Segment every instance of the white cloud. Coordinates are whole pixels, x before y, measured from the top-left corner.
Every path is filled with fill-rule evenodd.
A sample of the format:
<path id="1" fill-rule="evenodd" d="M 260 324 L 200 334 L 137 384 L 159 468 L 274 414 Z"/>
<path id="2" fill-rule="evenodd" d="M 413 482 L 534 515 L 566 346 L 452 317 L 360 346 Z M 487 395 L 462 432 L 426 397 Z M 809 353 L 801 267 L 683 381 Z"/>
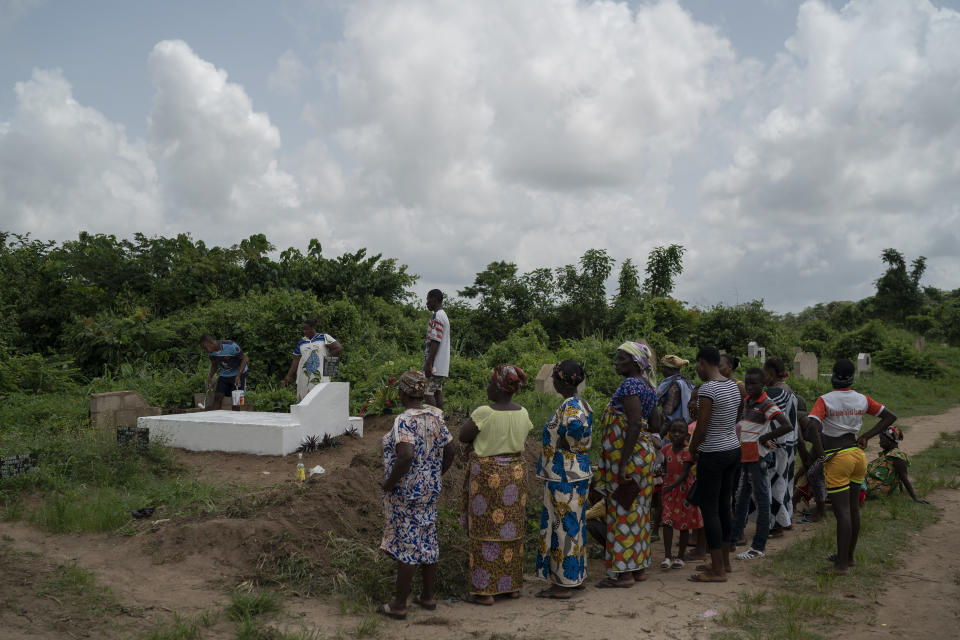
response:
<path id="1" fill-rule="evenodd" d="M 156 92 L 149 120 L 149 139 L 152 153 L 160 169 L 169 219 L 183 221 L 202 219 L 207 223 L 248 229 L 298 209 L 301 204 L 296 179 L 279 168 L 277 156 L 281 143 L 279 132 L 266 114 L 254 111 L 251 101 L 242 86 L 227 81 L 227 73 L 199 57 L 183 41 L 162 41 L 155 46 L 148 59 L 149 72 Z"/>
<path id="2" fill-rule="evenodd" d="M 309 77 L 309 70 L 292 50 L 286 50 L 278 59 L 275 67 L 268 76 L 268 85 L 270 89 L 284 95 L 291 96 L 298 95 L 304 82 Z"/>
<path id="3" fill-rule="evenodd" d="M 806 2 L 799 10 L 797 29 L 756 93 L 743 98 L 767 105 L 759 121 L 741 123 L 738 146 L 729 165 L 712 171 L 702 183 L 702 205 L 719 232 L 731 240 L 763 235 L 763 243 L 756 243 L 764 270 L 751 278 L 745 263 L 732 263 L 742 280 L 753 285 L 771 278 L 782 279 L 799 297 L 777 302 L 794 307 L 845 291 L 854 299 L 872 293 L 872 282 L 882 270 L 878 255 L 883 247 L 894 246 L 913 256 L 925 253 L 939 267 L 931 273 L 954 275 L 937 283 L 955 287 L 960 273 L 960 230 L 943 222 L 957 216 L 954 204 L 960 195 L 960 120 L 955 115 L 960 99 L 960 13 L 936 8 L 924 0 L 854 0 L 838 11 L 818 1 Z"/>
<path id="4" fill-rule="evenodd" d="M 59 70 L 35 70 L 30 80 L 15 84 L 16 109 L 11 120 L 0 125 L 0 209 L 3 213 L 3 228 L 19 232 L 29 232 L 40 238 L 63 238 L 83 229 L 127 235 L 142 229 L 154 228 L 161 209 L 156 171 L 142 141 L 129 141 L 122 126 L 111 122 L 95 109 L 81 105 L 74 99 L 71 87 Z"/>

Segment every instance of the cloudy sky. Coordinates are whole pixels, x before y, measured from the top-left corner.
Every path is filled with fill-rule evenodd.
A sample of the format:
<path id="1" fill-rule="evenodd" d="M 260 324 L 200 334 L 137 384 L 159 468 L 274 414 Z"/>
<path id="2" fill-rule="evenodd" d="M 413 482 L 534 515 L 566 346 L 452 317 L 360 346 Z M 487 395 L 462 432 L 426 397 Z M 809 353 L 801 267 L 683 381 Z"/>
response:
<path id="1" fill-rule="evenodd" d="M 513 260 L 523 269 L 572 263 L 589 247 L 643 264 L 651 247 L 679 242 L 689 250 L 676 295 L 699 306 L 764 298 L 775 310 L 798 310 L 812 302 L 868 296 L 882 270 L 878 255 L 885 246 L 928 257 L 927 285 L 960 288 L 960 1 L 892 0 L 863 1 L 701 0 L 647 2 L 354 0 L 249 2 L 0 0 L 0 229 L 61 241 L 83 230 L 121 235 L 189 233 L 210 243 L 229 244 L 262 232 L 281 249 L 319 238 L 328 256 L 364 247 L 405 261 L 426 285 L 458 290 L 493 260 Z"/>

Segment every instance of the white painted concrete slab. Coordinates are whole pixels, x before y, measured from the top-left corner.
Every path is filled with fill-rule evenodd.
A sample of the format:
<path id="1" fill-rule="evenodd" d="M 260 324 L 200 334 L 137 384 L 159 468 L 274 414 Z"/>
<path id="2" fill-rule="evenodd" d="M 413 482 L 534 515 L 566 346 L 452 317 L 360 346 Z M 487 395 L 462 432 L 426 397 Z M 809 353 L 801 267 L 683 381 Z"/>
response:
<path id="1" fill-rule="evenodd" d="M 318 383 L 298 405 L 292 405 L 290 413 L 227 411 L 213 411 L 138 418 L 138 426 L 150 428 L 150 440 L 162 440 L 170 446 L 196 451 L 218 451 L 282 456 L 292 453 L 307 436 L 338 436 L 351 428 L 357 428 L 362 437 L 362 418 L 348 416 L 349 384 L 340 382 Z"/>

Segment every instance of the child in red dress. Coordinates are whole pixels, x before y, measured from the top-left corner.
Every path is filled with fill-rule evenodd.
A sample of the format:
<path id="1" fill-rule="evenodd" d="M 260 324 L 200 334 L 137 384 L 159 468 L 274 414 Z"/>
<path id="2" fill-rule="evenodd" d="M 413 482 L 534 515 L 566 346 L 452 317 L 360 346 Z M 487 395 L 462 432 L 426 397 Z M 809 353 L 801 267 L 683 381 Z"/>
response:
<path id="1" fill-rule="evenodd" d="M 694 476 L 690 472 L 692 465 L 692 459 L 686 444 L 688 433 L 688 426 L 681 418 L 670 422 L 669 433 L 670 442 L 662 449 L 666 472 L 662 493 L 662 518 L 665 558 L 659 566 L 664 569 L 672 568 L 677 569 L 684 567 L 683 557 L 687 546 L 690 531 L 702 528 L 703 522 L 699 508 L 687 502 L 686 496 L 694 480 Z M 676 556 L 671 555 L 673 530 L 680 530 L 678 550 Z"/>

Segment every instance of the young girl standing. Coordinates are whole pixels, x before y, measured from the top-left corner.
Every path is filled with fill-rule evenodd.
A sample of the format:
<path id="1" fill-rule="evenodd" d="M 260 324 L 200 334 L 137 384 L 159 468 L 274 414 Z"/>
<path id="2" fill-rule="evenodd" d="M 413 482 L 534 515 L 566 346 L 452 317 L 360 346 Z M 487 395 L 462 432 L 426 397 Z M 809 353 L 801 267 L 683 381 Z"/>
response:
<path id="1" fill-rule="evenodd" d="M 683 558 L 689 538 L 689 532 L 703 527 L 703 521 L 698 507 L 687 503 L 686 496 L 694 480 L 694 476 L 690 472 L 692 465 L 692 458 L 686 446 L 688 427 L 683 419 L 675 419 L 670 423 L 669 430 L 670 441 L 662 450 L 666 471 L 662 493 L 662 520 L 665 557 L 659 566 L 664 569 L 673 568 L 678 569 L 684 566 Z M 680 531 L 678 549 L 676 556 L 671 555 L 673 530 Z"/>

